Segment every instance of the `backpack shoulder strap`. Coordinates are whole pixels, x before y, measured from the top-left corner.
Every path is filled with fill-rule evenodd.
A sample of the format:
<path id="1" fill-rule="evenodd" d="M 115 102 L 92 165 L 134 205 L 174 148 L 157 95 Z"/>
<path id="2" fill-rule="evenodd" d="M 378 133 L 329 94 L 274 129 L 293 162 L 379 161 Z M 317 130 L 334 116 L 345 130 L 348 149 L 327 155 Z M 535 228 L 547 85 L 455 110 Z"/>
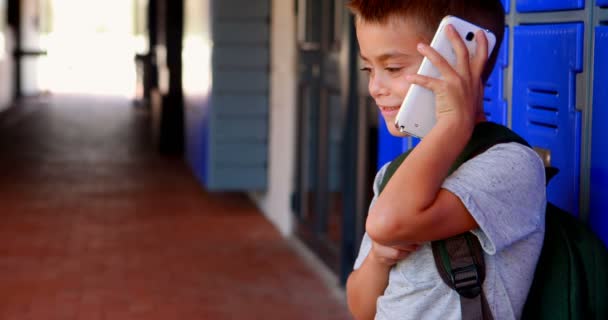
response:
<path id="1" fill-rule="evenodd" d="M 450 169 L 449 174 L 453 173 L 461 165 L 468 160 L 497 144 L 503 143 L 516 142 L 524 145 L 530 147 L 530 146 L 524 139 L 508 128 L 492 122 L 482 122 L 477 124 L 467 145 L 455 161 Z M 381 193 L 392 176 L 407 157 L 413 149 L 410 149 L 393 160 L 388 166 L 379 187 Z"/>
<path id="2" fill-rule="evenodd" d="M 462 319 L 493 319 L 486 299 L 482 289 L 482 285 L 485 278 L 485 265 L 482 248 L 475 236 L 468 232 L 451 238 L 432 242 L 432 248 L 436 266 L 442 278 L 447 285 L 458 292 L 460 296 L 462 315 Z M 515 142 L 531 147 L 524 139 L 506 127 L 490 122 L 481 122 L 475 128 L 471 138 L 450 169 L 449 174 L 457 170 L 463 163 L 497 144 Z M 410 153 L 410 150 L 392 161 L 387 168 L 379 189 L 381 193 L 392 176 Z"/>
<path id="3" fill-rule="evenodd" d="M 492 320 L 492 314 L 482 287 L 485 277 L 485 263 L 482 248 L 477 238 L 469 232 L 444 240 L 434 241 L 431 244 L 434 258 L 437 269 L 442 279 L 448 286 L 459 294 L 460 298 L 462 319 L 467 320 L 475 319 Z"/>

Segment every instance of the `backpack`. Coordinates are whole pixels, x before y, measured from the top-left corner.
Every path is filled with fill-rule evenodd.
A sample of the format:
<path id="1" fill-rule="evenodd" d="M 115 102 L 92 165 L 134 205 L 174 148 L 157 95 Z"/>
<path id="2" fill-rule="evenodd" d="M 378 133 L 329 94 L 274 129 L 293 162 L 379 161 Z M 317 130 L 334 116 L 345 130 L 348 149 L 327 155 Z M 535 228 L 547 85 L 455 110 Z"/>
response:
<path id="1" fill-rule="evenodd" d="M 544 240 L 531 287 L 522 312 L 522 319 L 608 319 L 608 252 L 601 241 L 587 226 L 571 215 L 551 203 L 547 203 Z M 463 319 L 493 319 L 482 289 L 483 281 L 485 277 L 485 264 L 483 260 L 483 252 L 477 238 L 468 232 L 451 238 L 431 242 L 436 266 L 444 282 L 459 293 Z M 455 171 L 461 164 L 497 144 L 515 142 L 531 147 L 524 139 L 506 127 L 490 122 L 482 122 L 476 126 L 470 140 L 451 168 L 449 174 Z M 392 161 L 387 168 L 379 189 L 381 193 L 387 182 L 411 151 L 409 150 Z M 546 167 L 547 183 L 558 172 L 556 168 Z"/>

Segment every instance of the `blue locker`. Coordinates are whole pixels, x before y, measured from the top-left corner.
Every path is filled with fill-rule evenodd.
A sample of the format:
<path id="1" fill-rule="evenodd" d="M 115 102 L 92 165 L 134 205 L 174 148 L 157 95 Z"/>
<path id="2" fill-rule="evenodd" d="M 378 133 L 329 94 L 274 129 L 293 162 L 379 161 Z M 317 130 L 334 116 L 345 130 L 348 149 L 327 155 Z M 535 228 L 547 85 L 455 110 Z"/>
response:
<path id="1" fill-rule="evenodd" d="M 518 12 L 528 12 L 549 11 L 572 10 L 579 9 L 583 9 L 585 5 L 584 0 L 516 0 L 516 7 Z"/>
<path id="2" fill-rule="evenodd" d="M 601 7 L 608 7 L 608 0 L 597 0 L 597 5 Z"/>
<path id="3" fill-rule="evenodd" d="M 556 167 L 561 171 L 551 182 L 548 189 L 548 199 L 560 207 L 578 216 L 581 136 L 581 113 L 575 109 L 576 87 L 576 74 L 582 72 L 584 35 L 582 22 L 559 24 L 529 25 L 514 27 L 514 65 L 512 127 L 535 147 L 550 150 L 552 166 Z"/>
<path id="4" fill-rule="evenodd" d="M 506 14 L 508 14 L 510 10 L 510 0 L 501 0 L 502 3 Z"/>
<path id="5" fill-rule="evenodd" d="M 596 41 L 595 48 L 594 79 L 594 93 L 592 117 L 592 138 L 590 182 L 590 208 L 589 223 L 593 229 L 608 246 L 608 128 L 605 123 L 608 119 L 608 91 L 604 89 L 607 82 L 608 84 L 608 26 L 602 26 L 595 29 L 595 37 Z"/>
<path id="6" fill-rule="evenodd" d="M 413 137 L 411 137 L 410 140 L 411 140 L 411 144 L 412 148 L 415 147 L 420 143 L 421 139 Z M 407 150 L 407 145 L 406 148 L 403 150 Z"/>
<path id="7" fill-rule="evenodd" d="M 507 103 L 504 97 L 503 91 L 504 75 L 504 71 L 508 64 L 508 48 L 509 30 L 507 26 L 505 29 L 504 39 L 502 45 L 497 49 L 500 50 L 495 67 L 486 84 L 484 96 L 484 108 L 487 120 L 497 123 L 505 125 L 507 124 Z"/>
<path id="8" fill-rule="evenodd" d="M 392 136 L 387 129 L 385 121 L 382 115 L 378 112 L 379 129 L 378 136 L 378 159 L 377 168 L 379 169 L 385 164 L 391 161 L 406 150 L 408 149 L 408 139 L 401 138 Z"/>

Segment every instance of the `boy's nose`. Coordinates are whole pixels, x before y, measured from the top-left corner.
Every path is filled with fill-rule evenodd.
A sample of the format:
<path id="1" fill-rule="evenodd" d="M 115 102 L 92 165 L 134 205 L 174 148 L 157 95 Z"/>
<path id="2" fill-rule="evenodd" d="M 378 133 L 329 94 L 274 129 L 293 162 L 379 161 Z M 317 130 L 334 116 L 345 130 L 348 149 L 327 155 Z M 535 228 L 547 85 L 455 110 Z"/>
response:
<path id="1" fill-rule="evenodd" d="M 380 97 L 388 95 L 389 91 L 387 85 L 386 87 L 386 83 L 382 77 L 378 76 L 370 76 L 369 80 L 368 89 L 370 93 L 371 96 L 376 99 Z"/>

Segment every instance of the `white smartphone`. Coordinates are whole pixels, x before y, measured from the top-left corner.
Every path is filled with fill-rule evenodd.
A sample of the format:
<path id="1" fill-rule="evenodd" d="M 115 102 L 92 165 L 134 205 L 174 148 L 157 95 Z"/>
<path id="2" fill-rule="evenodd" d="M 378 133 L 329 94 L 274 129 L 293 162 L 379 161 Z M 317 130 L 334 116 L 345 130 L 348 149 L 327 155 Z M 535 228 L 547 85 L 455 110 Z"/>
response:
<path id="1" fill-rule="evenodd" d="M 420 138 L 424 137 L 436 123 L 435 110 L 435 97 L 432 91 L 423 87 L 414 84 L 409 89 L 397 115 L 395 125 L 401 132 Z M 480 27 L 462 19 L 452 16 L 446 16 L 440 23 L 431 43 L 431 46 L 453 66 L 456 66 L 456 56 L 451 43 L 446 34 L 446 27 L 449 23 L 454 27 L 465 43 L 471 57 L 475 54 L 477 45 L 474 38 L 476 30 L 484 30 L 488 43 L 488 57 L 489 57 L 496 43 L 496 36 L 490 31 Z M 423 75 L 438 78 L 442 78 L 439 71 L 425 56 L 417 73 Z"/>

